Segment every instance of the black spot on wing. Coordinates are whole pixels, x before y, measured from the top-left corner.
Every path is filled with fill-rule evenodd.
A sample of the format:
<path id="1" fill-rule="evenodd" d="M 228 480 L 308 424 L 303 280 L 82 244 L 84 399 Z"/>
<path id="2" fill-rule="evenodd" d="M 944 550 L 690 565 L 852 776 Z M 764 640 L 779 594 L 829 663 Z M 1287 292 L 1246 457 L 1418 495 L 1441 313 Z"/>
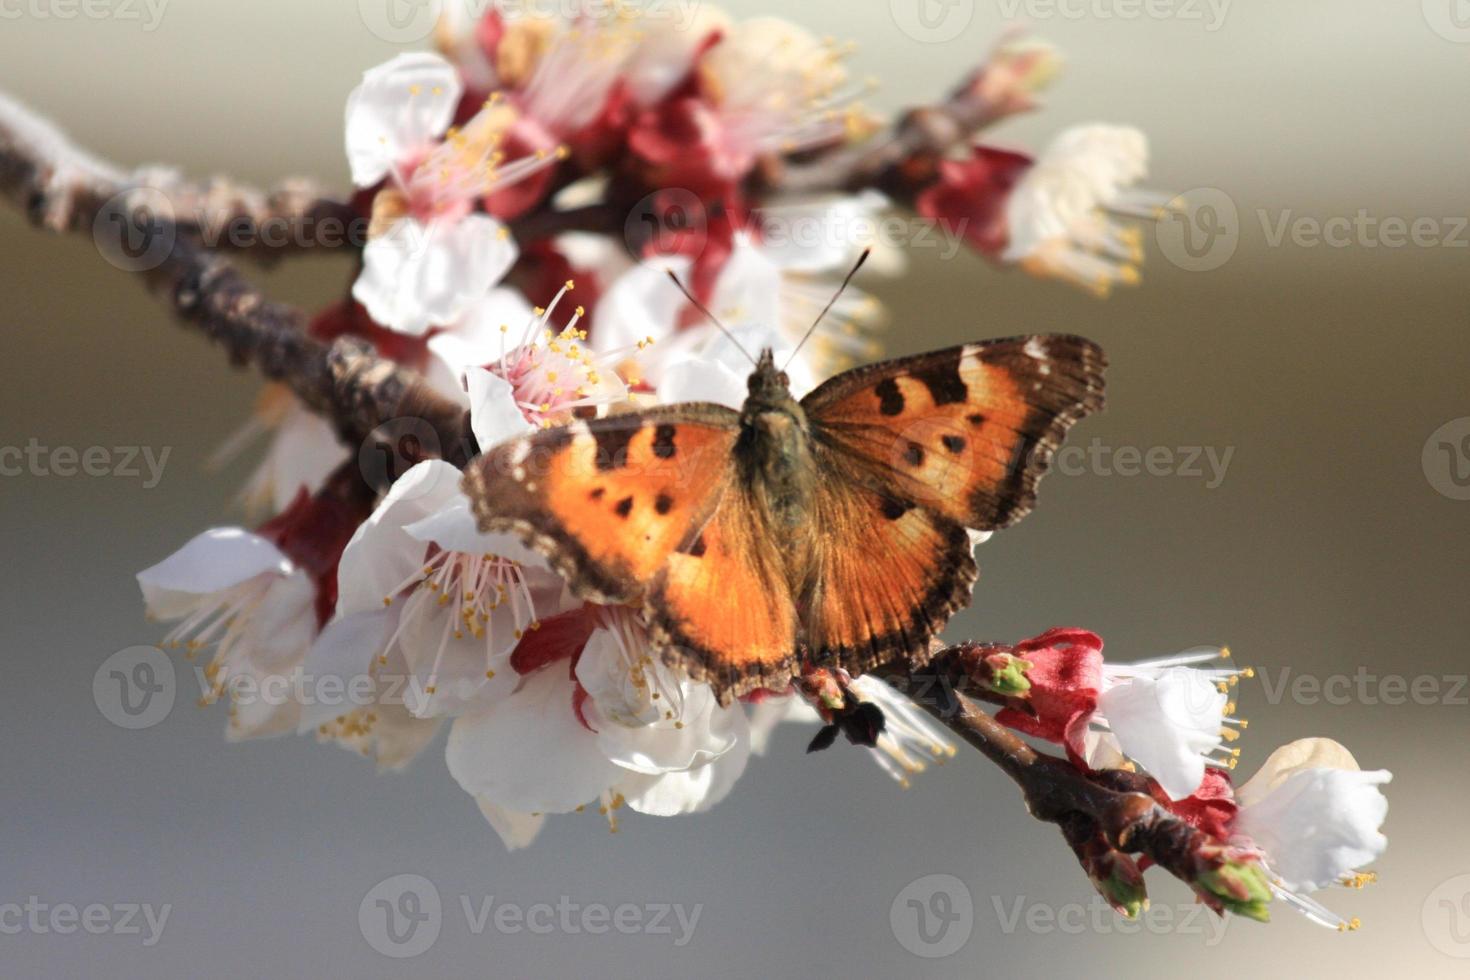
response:
<path id="1" fill-rule="evenodd" d="M 702 533 L 695 538 L 695 539 L 683 552 L 697 559 L 703 557 L 706 552 L 706 543 Z"/>
<path id="2" fill-rule="evenodd" d="M 905 405 L 904 397 L 896 382 L 893 378 L 885 378 L 877 384 L 874 390 L 879 399 L 879 412 L 886 416 L 897 416 L 903 412 Z"/>
<path id="3" fill-rule="evenodd" d="M 905 462 L 914 467 L 919 467 L 923 465 L 925 454 L 922 446 L 918 442 L 909 441 L 906 446 L 903 457 Z"/>
<path id="4" fill-rule="evenodd" d="M 880 508 L 884 517 L 889 520 L 896 520 L 900 518 L 911 509 L 911 505 L 896 498 L 885 496 L 880 499 Z"/>
<path id="5" fill-rule="evenodd" d="M 618 516 L 626 519 L 630 514 L 633 504 L 633 496 L 628 496 L 619 501 L 614 508 Z"/>
<path id="6" fill-rule="evenodd" d="M 676 426 L 668 423 L 664 423 L 657 426 L 652 445 L 652 450 L 655 456 L 661 459 L 668 459 L 673 457 L 676 452 L 675 438 Z"/>
<path id="7" fill-rule="evenodd" d="M 932 362 L 911 370 L 911 377 L 923 384 L 929 391 L 933 402 L 937 406 L 964 402 L 968 397 L 968 389 L 960 374 L 960 366 L 963 349 L 956 349 L 945 354 Z"/>
<path id="8" fill-rule="evenodd" d="M 654 506 L 657 513 L 661 515 L 667 514 L 672 507 L 673 501 L 669 495 L 664 493 L 659 493 L 656 498 Z"/>
<path id="9" fill-rule="evenodd" d="M 605 487 L 596 487 L 589 494 L 590 499 L 595 501 L 601 499 L 605 493 Z"/>
<path id="10" fill-rule="evenodd" d="M 592 434 L 596 444 L 595 459 L 596 467 L 600 472 L 624 467 L 627 462 L 628 444 L 642 426 L 636 425 L 615 425 L 595 430 Z"/>
<path id="11" fill-rule="evenodd" d="M 976 413 L 968 414 L 967 419 L 971 425 L 978 427 L 983 425 L 986 421 L 986 416 L 982 413 Z"/>
<path id="12" fill-rule="evenodd" d="M 961 452 L 965 446 L 965 441 L 963 437 L 955 435 L 946 434 L 941 437 L 941 441 L 944 447 L 952 453 L 957 454 Z"/>

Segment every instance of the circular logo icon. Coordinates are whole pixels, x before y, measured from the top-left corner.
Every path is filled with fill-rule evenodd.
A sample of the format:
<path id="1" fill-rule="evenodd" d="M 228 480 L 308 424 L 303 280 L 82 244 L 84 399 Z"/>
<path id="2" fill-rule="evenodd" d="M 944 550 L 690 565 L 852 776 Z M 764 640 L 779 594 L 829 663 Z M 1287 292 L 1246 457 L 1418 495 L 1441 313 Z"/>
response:
<path id="1" fill-rule="evenodd" d="M 380 424 L 366 437 L 360 447 L 358 457 L 360 471 L 370 486 L 384 488 L 390 486 L 421 461 L 441 456 L 441 446 L 437 431 L 424 419 L 413 417 L 399 417 Z M 403 499 L 413 499 L 434 490 L 436 480 L 426 479 L 412 487 L 399 490 Z"/>
<path id="2" fill-rule="evenodd" d="M 359 14 L 364 24 L 373 35 L 387 42 L 404 44 L 422 41 L 432 33 L 443 11 L 444 0 L 358 0 Z"/>
<path id="3" fill-rule="evenodd" d="M 94 674 L 92 686 L 94 701 L 99 711 L 107 720 L 121 728 L 132 730 L 149 728 L 164 720 L 172 709 L 176 691 L 175 669 L 169 658 L 157 647 L 140 645 L 119 650 L 103 661 Z"/>
<path id="4" fill-rule="evenodd" d="M 1232 257 L 1239 243 L 1240 229 L 1238 210 L 1232 198 L 1219 188 L 1196 188 L 1175 197 L 1155 227 L 1155 235 L 1160 250 L 1172 264 L 1187 271 L 1202 272 L 1220 268 Z"/>
<path id="5" fill-rule="evenodd" d="M 968 27 L 974 17 L 975 5 L 974 0 L 890 0 L 890 14 L 897 27 L 910 37 L 923 43 L 944 43 L 955 39 Z"/>
<path id="6" fill-rule="evenodd" d="M 708 216 L 703 202 L 695 193 L 683 188 L 673 187 L 659 190 L 642 198 L 630 211 L 625 222 L 625 241 L 631 254 L 649 258 L 679 255 L 693 257 L 701 254 L 708 240 Z"/>
<path id="7" fill-rule="evenodd" d="M 171 199 L 156 188 L 142 187 L 121 192 L 108 199 L 97 212 L 93 224 L 94 243 L 106 261 L 115 267 L 128 272 L 144 272 L 158 267 L 166 260 L 173 248 L 177 237 L 176 217 Z"/>
<path id="8" fill-rule="evenodd" d="M 442 926 L 442 904 L 437 888 L 425 877 L 415 874 L 400 874 L 381 881 L 365 894 L 359 906 L 358 919 L 361 935 L 375 951 L 393 958 L 411 958 L 426 952 L 437 940 Z"/>
<path id="9" fill-rule="evenodd" d="M 1423 446 L 1421 460 L 1424 473 L 1431 486 L 1443 496 L 1457 500 L 1470 500 L 1470 417 L 1461 417 L 1445 423 L 1432 433 Z"/>
<path id="10" fill-rule="evenodd" d="M 1447 956 L 1462 959 L 1470 958 L 1470 874 L 1461 874 L 1440 883 L 1427 897 L 1421 909 L 1421 922 L 1426 937 L 1435 949 Z"/>
<path id="11" fill-rule="evenodd" d="M 1470 0 L 1422 0 L 1422 11 L 1426 22 L 1433 31 L 1443 38 L 1455 43 L 1470 43 Z"/>
<path id="12" fill-rule="evenodd" d="M 934 873 L 911 882 L 896 895 L 890 907 L 890 924 L 894 937 L 911 953 L 922 958 L 939 958 L 953 955 L 967 943 L 973 930 L 974 918 L 973 898 L 966 884 L 954 875 Z"/>

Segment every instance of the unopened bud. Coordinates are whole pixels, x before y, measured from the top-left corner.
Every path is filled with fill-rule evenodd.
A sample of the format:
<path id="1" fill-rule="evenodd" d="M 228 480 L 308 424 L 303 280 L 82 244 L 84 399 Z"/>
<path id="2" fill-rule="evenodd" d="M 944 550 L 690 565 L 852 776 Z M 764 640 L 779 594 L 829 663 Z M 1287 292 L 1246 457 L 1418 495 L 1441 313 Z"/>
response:
<path id="1" fill-rule="evenodd" d="M 1032 666 L 1029 662 L 1006 653 L 999 652 L 988 655 L 983 661 L 985 669 L 981 682 L 987 688 L 1004 696 L 1019 697 L 1026 695 L 1030 690 L 1031 684 L 1024 672 Z"/>
<path id="2" fill-rule="evenodd" d="M 1093 883 L 1097 890 L 1113 909 L 1129 919 L 1135 919 L 1147 905 L 1147 892 L 1143 876 L 1134 861 L 1126 859 L 1109 862 L 1111 866 L 1106 876 L 1093 878 Z"/>
<path id="3" fill-rule="evenodd" d="M 1262 922 L 1270 921 L 1269 903 L 1273 897 L 1268 879 L 1260 863 L 1252 859 L 1231 858 L 1226 860 L 1217 867 L 1203 871 L 1196 877 L 1195 886 L 1215 899 L 1225 910 Z"/>

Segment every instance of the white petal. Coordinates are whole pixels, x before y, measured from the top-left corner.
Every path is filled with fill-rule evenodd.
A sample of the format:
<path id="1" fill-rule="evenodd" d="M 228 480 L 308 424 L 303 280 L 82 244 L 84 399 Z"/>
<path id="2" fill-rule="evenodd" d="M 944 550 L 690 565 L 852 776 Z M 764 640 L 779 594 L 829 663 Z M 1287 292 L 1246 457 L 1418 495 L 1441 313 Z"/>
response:
<path id="1" fill-rule="evenodd" d="M 1250 779 L 1236 790 L 1236 799 L 1244 807 L 1258 801 L 1297 771 L 1312 768 L 1327 768 L 1356 771 L 1360 768 L 1350 751 L 1336 741 L 1326 738 L 1302 738 L 1277 748 Z"/>
<path id="2" fill-rule="evenodd" d="M 364 73 L 362 82 L 348 97 L 345 122 L 346 150 L 354 183 L 360 187 L 372 186 L 384 177 L 407 156 L 441 135 L 451 123 L 462 92 L 455 67 L 439 56 L 428 52 L 405 53 Z"/>
<path id="3" fill-rule="evenodd" d="M 523 545 L 517 537 L 507 534 L 479 532 L 470 500 L 459 492 L 455 497 L 427 516 L 405 526 L 404 531 L 416 540 L 427 543 L 432 542 L 447 551 L 456 551 L 474 555 L 493 554 L 519 563 L 531 569 L 549 569 L 544 557 Z"/>
<path id="4" fill-rule="evenodd" d="M 247 482 L 244 495 L 247 500 L 270 500 L 272 512 L 278 513 L 288 508 L 302 487 L 312 494 L 323 485 L 327 477 L 347 458 L 348 450 L 340 442 L 330 424 L 293 398 L 287 414 L 275 431 L 265 455 Z"/>
<path id="5" fill-rule="evenodd" d="M 1361 771 L 1326 768 L 1298 769 L 1258 801 L 1241 809 L 1232 830 L 1254 842 L 1267 855 L 1269 866 L 1291 891 L 1308 891 L 1323 888 L 1378 858 L 1387 846 L 1387 839 L 1378 829 L 1387 814 L 1387 800 L 1379 787 L 1392 779 L 1388 770 Z"/>
<path id="6" fill-rule="evenodd" d="M 446 751 L 447 768 L 465 791 L 477 797 L 487 797 L 508 808 L 528 812 L 567 812 L 596 798 L 624 773 L 598 749 L 597 736 L 581 725 L 572 709 L 573 686 L 564 665 L 553 665 L 527 677 L 520 690 L 508 698 L 458 717 L 453 723 Z"/>
<path id="7" fill-rule="evenodd" d="M 676 719 L 662 719 L 652 724 L 632 728 L 609 720 L 599 727 L 598 744 L 611 761 L 626 769 L 647 774 L 654 774 L 698 768 L 741 746 L 748 746 L 748 724 L 743 710 L 737 705 L 720 708 L 707 685 L 687 683 L 683 685 L 683 706 Z"/>
<path id="8" fill-rule="evenodd" d="M 480 638 L 465 630 L 458 638 L 452 632 L 461 625 L 456 604 L 432 608 L 436 614 L 405 615 L 396 645 L 409 671 L 411 682 L 403 688 L 404 705 L 416 718 L 458 715 L 471 707 L 503 699 L 514 691 L 520 679 L 508 662 L 516 643 L 517 622 L 507 614 L 492 615 Z M 487 677 L 487 670 L 496 676 Z"/>
<path id="9" fill-rule="evenodd" d="M 668 257 L 641 262 L 613 281 L 596 306 L 589 342 L 597 354 L 626 349 L 651 336 L 657 343 L 674 334 L 678 314 L 688 302 L 670 280 L 666 272 L 671 271 L 682 278 L 686 276 L 691 263 L 685 257 Z"/>
<path id="10" fill-rule="evenodd" d="M 1001 259 L 1014 262 L 1034 252 L 1049 240 L 1064 239 L 1097 208 L 1109 205 L 1123 188 L 1144 176 L 1147 166 L 1147 142 L 1142 133 L 1134 128 L 1099 124 L 1075 127 L 1060 133 L 1010 194 L 1006 206 L 1009 241 Z"/>
<path id="11" fill-rule="evenodd" d="M 869 190 L 857 195 L 850 195 L 813 203 L 780 206 L 766 209 L 762 215 L 763 236 L 758 249 L 765 258 L 785 272 L 813 273 L 834 270 L 846 272 L 862 248 L 873 244 L 877 236 L 879 215 L 889 202 L 880 192 Z"/>
<path id="12" fill-rule="evenodd" d="M 423 542 L 410 535 L 405 528 L 461 497 L 459 488 L 460 470 L 441 460 L 429 460 L 417 464 L 397 480 L 372 514 L 356 531 L 346 547 L 338 571 L 338 615 L 381 608 L 385 598 L 392 596 L 424 561 L 425 549 Z"/>
<path id="13" fill-rule="evenodd" d="M 508 810 L 482 797 L 476 800 L 481 813 L 499 836 L 508 851 L 520 850 L 529 846 L 538 835 L 545 821 L 545 815 Z"/>
<path id="14" fill-rule="evenodd" d="M 433 327 L 450 325 L 470 311 L 514 264 L 519 251 L 501 223 L 486 214 L 471 214 L 457 220 L 437 220 L 425 225 L 410 217 L 401 218 L 384 233 L 370 240 L 363 250 L 363 267 L 353 287 L 353 296 L 364 305 L 374 320 L 393 330 L 418 337 Z"/>
<path id="15" fill-rule="evenodd" d="M 193 609 L 194 599 L 228 589 L 264 573 L 287 575 L 292 571 L 292 563 L 277 547 L 266 539 L 237 527 L 221 527 L 200 533 L 167 558 L 136 575 L 150 614 L 162 619 L 177 618 Z"/>
<path id="16" fill-rule="evenodd" d="M 745 233 L 739 231 L 735 237 L 734 248 L 717 278 L 710 310 L 728 325 L 745 324 L 774 329 L 780 322 L 781 271 Z"/>
<path id="17" fill-rule="evenodd" d="M 333 678 L 333 685 L 340 683 L 344 702 L 357 695 L 347 693 L 365 688 L 364 682 L 356 679 L 369 676 L 373 659 L 381 652 L 391 617 L 388 610 L 378 608 L 341 617 L 326 626 L 311 647 L 304 662 L 304 672 L 320 690 L 324 678 Z M 344 703 L 324 703 L 336 699 L 316 698 L 303 709 L 298 730 L 304 734 L 341 715 L 348 709 L 359 705 Z"/>
<path id="18" fill-rule="evenodd" d="M 736 409 L 741 407 L 748 393 L 745 374 L 740 373 L 721 361 L 705 357 L 691 356 L 666 365 L 657 388 L 658 400 L 667 404 L 686 402 L 712 402 Z"/>
<path id="19" fill-rule="evenodd" d="M 1099 708 L 1127 756 L 1135 760 L 1153 776 L 1172 799 L 1188 797 L 1203 781 L 1205 754 L 1219 745 L 1226 695 L 1201 673 L 1183 666 L 1160 670 L 1156 677 L 1135 677 L 1105 690 L 1099 698 Z"/>
<path id="20" fill-rule="evenodd" d="M 749 742 L 743 740 L 735 748 L 709 763 L 690 770 L 669 772 L 660 775 L 630 774 L 616 786 L 634 811 L 656 816 L 670 816 L 707 810 L 726 797 L 745 770 L 750 754 Z"/>
<path id="21" fill-rule="evenodd" d="M 1118 769 L 1128 761 L 1117 738 L 1110 732 L 1093 731 L 1089 729 L 1082 734 L 1081 755 L 1088 766 L 1095 770 Z"/>
<path id="22" fill-rule="evenodd" d="M 250 678 L 249 695 L 231 701 L 230 719 L 226 726 L 226 738 L 230 741 L 274 737 L 294 732 L 298 727 L 302 706 L 289 695 L 300 687 L 301 668 L 296 666 L 282 674 L 252 668 L 247 664 L 231 673 L 231 678 Z M 266 683 L 281 680 L 285 683 Z"/>
<path id="23" fill-rule="evenodd" d="M 305 657 L 317 633 L 316 585 L 304 571 L 296 569 L 289 575 L 275 578 L 270 584 L 259 604 L 248 616 L 244 647 L 254 668 L 268 673 L 285 673 L 298 666 Z"/>
<path id="24" fill-rule="evenodd" d="M 482 368 L 470 367 L 464 372 L 470 405 L 472 431 L 482 451 L 487 450 L 501 442 L 534 430 L 535 426 L 527 420 L 516 401 L 513 386 L 502 377 Z"/>
<path id="25" fill-rule="evenodd" d="M 401 769 L 414 759 L 438 733 L 441 719 L 417 719 L 399 705 L 388 705 L 373 709 L 377 719 L 371 730 L 372 754 L 380 770 Z"/>

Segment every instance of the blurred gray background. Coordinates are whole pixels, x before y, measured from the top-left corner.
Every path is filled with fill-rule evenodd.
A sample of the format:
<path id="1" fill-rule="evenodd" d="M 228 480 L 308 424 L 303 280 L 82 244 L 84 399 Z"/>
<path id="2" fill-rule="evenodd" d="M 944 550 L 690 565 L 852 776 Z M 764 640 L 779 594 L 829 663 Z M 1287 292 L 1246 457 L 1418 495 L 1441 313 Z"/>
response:
<path id="1" fill-rule="evenodd" d="M 870 283 L 892 306 L 891 353 L 1022 331 L 1064 329 L 1097 338 L 1111 355 L 1110 411 L 1075 431 L 1076 446 L 1232 452 L 1225 475 L 1127 475 L 1091 463 L 1047 479 L 1038 513 L 981 549 L 982 584 L 949 635 L 1014 640 L 1063 623 L 1099 630 L 1119 660 L 1226 642 L 1264 678 L 1243 687 L 1245 775 L 1282 741 L 1317 733 L 1347 742 L 1365 768 L 1391 767 L 1389 848 L 1377 886 L 1322 896 L 1364 928 L 1340 937 L 1278 908 L 1274 924 L 1208 923 L 1174 881 L 1153 875 L 1153 910 L 1133 935 L 1104 913 L 1054 828 L 1030 821 L 1009 782 L 970 752 L 900 792 L 855 749 L 803 756 L 808 730 L 785 729 L 728 800 L 706 815 L 672 820 L 631 816 L 616 837 L 593 815 L 554 819 L 531 851 L 507 855 L 431 749 L 404 775 L 380 776 L 351 754 L 296 738 L 226 745 L 222 710 L 195 710 L 185 689 L 166 721 L 136 733 L 112 726 L 93 705 L 92 674 L 111 652 L 160 637 L 144 620 L 132 575 L 208 525 L 238 520 L 228 504 L 248 466 L 206 473 L 204 459 L 246 415 L 259 383 L 170 321 L 133 280 L 104 264 L 85 238 L 48 238 L 0 212 L 0 445 L 172 447 L 163 478 L 3 477 L 4 522 L 0 902 L 171 904 L 163 936 L 0 934 L 6 976 L 921 976 L 1194 974 L 1463 976 L 1470 963 L 1466 652 L 1466 455 L 1438 450 L 1470 431 L 1467 373 L 1470 15 L 1463 2 L 1156 3 L 933 0 L 923 22 L 914 3 L 821 1 L 799 10 L 807 27 L 860 41 L 854 68 L 886 80 L 877 101 L 888 108 L 932 97 L 982 56 L 1008 16 L 1026 19 L 1069 57 L 1044 113 L 1008 123 L 994 136 L 1038 147 L 1060 127 L 1091 119 L 1138 124 L 1153 142 L 1152 188 L 1214 194 L 1217 248 L 1181 252 L 1182 225 L 1150 239 L 1144 285 L 1101 303 L 1071 289 L 920 250 L 907 279 Z M 263 182 L 294 172 L 345 183 L 340 127 L 343 99 L 361 71 L 401 49 L 373 35 L 357 5 L 170 0 L 157 19 L 139 2 L 70 7 L 67 0 L 0 1 L 0 86 L 51 116 L 99 153 L 129 165 L 156 161 Z M 703 908 L 690 942 L 666 935 L 473 934 L 459 898 L 507 903 L 679 903 Z M 359 934 L 358 904 L 377 882 L 402 872 L 427 876 L 445 902 L 440 939 L 416 960 L 384 959 Z M 921 958 L 890 927 L 890 907 L 910 883 L 937 872 L 957 875 L 973 899 L 972 934 L 952 956 Z M 1436 244 L 1394 246 L 1355 230 L 1337 247 L 1274 230 L 1360 215 L 1427 220 Z M 313 257 L 263 275 L 275 296 L 313 304 L 339 291 L 346 262 Z M 743 1 L 735 11 L 793 13 L 791 6 Z"/>

